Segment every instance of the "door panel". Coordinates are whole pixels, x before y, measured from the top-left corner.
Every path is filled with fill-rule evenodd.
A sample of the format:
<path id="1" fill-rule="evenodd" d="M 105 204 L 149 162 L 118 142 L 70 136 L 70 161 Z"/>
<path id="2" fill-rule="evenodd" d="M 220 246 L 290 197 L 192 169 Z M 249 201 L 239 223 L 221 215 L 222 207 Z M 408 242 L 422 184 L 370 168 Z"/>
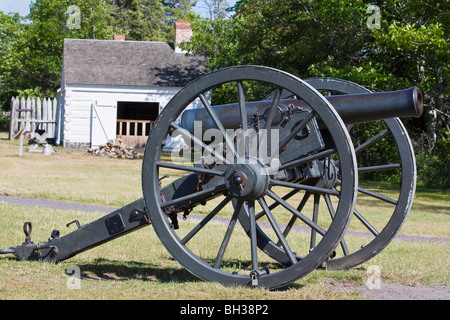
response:
<path id="1" fill-rule="evenodd" d="M 102 144 L 106 143 L 110 140 L 116 139 L 116 122 L 117 116 L 116 105 L 112 103 L 110 104 L 99 104 L 96 102 L 92 104 L 91 123 L 91 147 L 95 148 Z"/>

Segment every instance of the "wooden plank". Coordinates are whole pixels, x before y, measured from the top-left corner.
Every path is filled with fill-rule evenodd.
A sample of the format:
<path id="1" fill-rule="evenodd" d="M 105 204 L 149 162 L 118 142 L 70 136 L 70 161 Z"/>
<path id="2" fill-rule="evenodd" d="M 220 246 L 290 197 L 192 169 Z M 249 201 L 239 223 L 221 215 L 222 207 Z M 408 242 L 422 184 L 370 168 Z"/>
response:
<path id="1" fill-rule="evenodd" d="M 18 122 L 25 123 L 29 122 L 27 123 L 38 123 L 49 124 L 53 124 L 56 122 L 52 120 L 42 120 L 30 119 L 32 120 L 26 119 L 19 119 L 15 121 L 17 121 Z"/>
<path id="2" fill-rule="evenodd" d="M 27 97 L 25 104 L 26 111 L 24 111 L 25 113 L 25 119 L 27 120 L 25 124 L 25 130 L 29 132 L 31 132 L 31 122 L 30 124 L 31 116 L 31 101 L 30 97 Z"/>
<path id="3" fill-rule="evenodd" d="M 23 96 L 20 100 L 20 104 L 19 109 L 26 109 L 26 104 L 25 99 Z M 18 118 L 22 120 L 25 120 L 25 115 L 24 113 L 19 111 L 19 115 Z M 20 123 L 19 122 L 19 127 L 18 129 L 20 130 L 25 127 L 25 121 L 24 121 Z"/>
<path id="4" fill-rule="evenodd" d="M 57 131 L 57 124 L 56 126 L 57 120 L 57 110 L 58 102 L 56 98 L 54 98 L 52 102 L 52 120 L 54 121 L 52 127 L 51 135 L 49 135 L 53 138 L 56 138 L 57 136 L 56 129 Z"/>
<path id="5" fill-rule="evenodd" d="M 47 120 L 53 120 L 52 102 L 50 98 L 46 98 L 47 102 Z M 48 133 L 52 131 L 52 125 L 50 122 L 46 127 L 46 132 Z"/>
<path id="6" fill-rule="evenodd" d="M 46 98 L 44 98 L 42 102 L 42 120 L 48 120 L 48 108 L 47 104 L 48 102 Z M 45 124 L 41 126 L 41 129 L 46 131 L 48 130 L 48 126 Z"/>
<path id="7" fill-rule="evenodd" d="M 34 132 L 38 129 L 44 130 L 51 139 L 56 137 L 57 124 L 58 100 L 55 98 L 37 98 L 29 96 L 31 97 L 11 97 L 10 108 L 9 139 L 14 139 L 14 137 L 21 129 L 25 129 L 26 133 Z"/>
<path id="8" fill-rule="evenodd" d="M 36 102 L 34 97 L 32 98 L 31 99 L 31 112 L 32 116 L 31 119 L 35 119 L 36 117 Z M 31 124 L 31 132 L 35 132 L 36 128 L 36 125 L 33 121 Z"/>
<path id="9" fill-rule="evenodd" d="M 42 120 L 42 108 L 41 99 L 38 97 L 36 100 L 36 115 L 35 119 L 40 120 Z"/>
<path id="10" fill-rule="evenodd" d="M 16 127 L 16 98 L 14 97 L 11 98 L 10 109 L 10 120 L 9 135 L 9 139 L 12 140 L 14 139 L 14 134 Z"/>
<path id="11" fill-rule="evenodd" d="M 135 148 L 144 148 L 148 138 L 148 133 L 150 132 L 153 122 L 149 120 L 138 120 L 118 119 L 117 122 L 119 126 L 119 129 L 116 137 L 122 139 L 124 143 Z M 122 130 L 123 126 L 125 126 L 127 130 Z"/>

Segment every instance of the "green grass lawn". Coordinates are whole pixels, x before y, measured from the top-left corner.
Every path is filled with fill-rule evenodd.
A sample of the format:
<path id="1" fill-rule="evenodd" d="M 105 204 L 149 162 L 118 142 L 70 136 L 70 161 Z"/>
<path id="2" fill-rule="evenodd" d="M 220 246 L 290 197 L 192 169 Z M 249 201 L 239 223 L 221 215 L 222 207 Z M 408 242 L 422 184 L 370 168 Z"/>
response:
<path id="1" fill-rule="evenodd" d="M 10 255 L 0 255 L 0 299 L 277 299 L 281 300 L 298 299 L 361 299 L 355 292 L 343 292 L 331 289 L 324 284 L 349 281 L 363 286 L 368 276 L 367 268 L 372 265 L 380 266 L 382 280 L 415 285 L 448 284 L 450 271 L 450 248 L 448 243 L 410 242 L 394 239 L 389 246 L 373 259 L 353 269 L 344 271 L 316 270 L 282 290 L 271 291 L 263 289 L 225 287 L 216 283 L 206 283 L 198 280 L 176 262 L 165 249 L 150 226 L 56 264 L 17 261 Z M 18 141 L 8 141 L 6 133 L 0 133 L 0 194 L 34 197 L 102 205 L 123 206 L 141 197 L 141 160 L 112 159 L 92 156 L 80 151 L 71 151 L 56 147 L 57 153 L 49 157 L 38 154 L 25 152 L 20 158 Z M 85 224 L 98 218 L 102 214 L 19 206 L 0 203 L 0 248 L 20 245 L 24 240 L 22 228 L 24 221 L 33 221 L 33 241 L 47 241 L 52 229 L 58 229 L 64 234 L 71 231 L 74 225 L 66 229 L 65 224 L 76 219 Z M 448 192 L 419 187 L 410 213 L 400 232 L 403 235 L 417 235 L 425 237 L 450 237 L 450 196 Z M 368 198 L 360 197 L 358 203 L 372 219 L 387 219 L 389 215 L 385 206 L 378 204 L 374 205 Z M 69 282 L 74 279 L 65 273 L 73 266 L 79 268 L 81 279 L 77 290 Z M 389 185 L 372 185 L 370 186 L 389 194 Z M 189 229 L 196 223 L 188 219 L 181 222 Z M 165 183 L 177 178 L 175 172 L 169 172 L 171 176 Z M 358 230 L 358 226 L 351 225 L 350 229 Z"/>

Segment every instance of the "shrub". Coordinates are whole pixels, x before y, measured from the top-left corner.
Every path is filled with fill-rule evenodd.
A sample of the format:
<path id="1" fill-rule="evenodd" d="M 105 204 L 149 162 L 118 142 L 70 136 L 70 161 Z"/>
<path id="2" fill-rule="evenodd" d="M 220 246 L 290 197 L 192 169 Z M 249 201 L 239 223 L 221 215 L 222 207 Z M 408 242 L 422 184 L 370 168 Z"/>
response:
<path id="1" fill-rule="evenodd" d="M 430 186 L 446 188 L 450 187 L 450 133 L 446 131 L 441 139 L 436 142 L 433 148 L 421 148 L 421 149 L 417 156 L 418 180 Z"/>
<path id="2" fill-rule="evenodd" d="M 10 118 L 8 115 L 1 113 L 0 114 L 0 131 L 7 131 L 9 130 L 9 126 Z"/>

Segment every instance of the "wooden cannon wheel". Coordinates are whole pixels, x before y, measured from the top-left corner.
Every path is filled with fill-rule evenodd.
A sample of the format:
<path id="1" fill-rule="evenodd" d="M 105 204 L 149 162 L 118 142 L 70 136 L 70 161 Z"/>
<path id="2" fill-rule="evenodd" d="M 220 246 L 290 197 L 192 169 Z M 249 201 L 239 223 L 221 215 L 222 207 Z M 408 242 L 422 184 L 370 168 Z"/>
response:
<path id="1" fill-rule="evenodd" d="M 248 285 L 276 288 L 284 286 L 314 270 L 335 250 L 345 232 L 353 212 L 358 188 L 356 162 L 353 145 L 345 125 L 328 101 L 316 90 L 302 80 L 285 72 L 261 66 L 240 66 L 218 70 L 202 77 L 182 89 L 166 106 L 155 123 L 145 149 L 142 174 L 143 194 L 153 228 L 160 240 L 172 256 L 191 273 L 205 281 L 216 281 L 225 285 Z M 307 103 L 311 110 L 289 130 L 278 146 L 280 152 L 294 142 L 298 147 L 295 152 L 302 152 L 302 147 L 303 131 L 314 123 L 320 122 L 322 130 L 332 133 L 319 151 L 303 155 L 274 168 L 257 157 L 250 155 L 249 146 L 244 134 L 242 153 L 237 149 L 236 141 L 230 136 L 206 97 L 214 90 L 221 88 L 235 90 L 240 120 L 239 126 L 244 132 L 248 129 L 246 87 L 247 82 L 257 82 L 262 87 L 277 88 L 277 94 L 273 99 L 267 117 L 274 120 L 281 92 L 288 90 Z M 194 101 L 201 101 L 212 122 L 224 137 L 227 155 L 212 148 L 208 144 L 178 125 L 177 119 Z M 213 164 L 207 163 L 200 167 L 189 161 L 178 163 L 163 155 L 162 150 L 166 138 L 176 130 L 200 148 L 213 155 L 216 160 Z M 307 164 L 315 160 L 335 168 L 334 179 L 339 179 L 339 186 L 304 184 L 300 182 L 277 180 L 277 173 Z M 325 193 L 332 202 L 330 210 L 334 218 L 319 222 L 313 216 L 311 220 L 285 198 L 285 191 L 295 193 L 299 190 L 315 195 L 301 200 L 314 207 L 314 200 Z M 198 184 L 196 189 L 179 197 L 165 198 L 162 193 L 163 177 L 168 169 L 177 181 L 187 181 L 195 176 L 202 176 L 201 182 L 208 177 L 213 183 Z M 259 237 L 266 224 L 270 225 L 270 233 L 278 238 L 283 254 L 290 263 L 281 263 L 267 255 Z M 294 219 L 299 226 L 312 230 L 310 239 L 305 239 L 302 234 L 296 238 L 289 239 L 283 235 L 280 224 Z M 187 220 L 174 227 L 177 213 L 184 211 L 185 215 L 202 215 L 200 221 L 192 220 L 187 216 Z M 284 209 L 280 214 L 269 209 L 276 204 Z M 339 163 L 336 167 L 331 162 L 330 155 L 334 156 L 332 162 Z M 256 217 L 260 210 L 264 219 Z M 270 130 L 272 121 L 264 127 Z M 183 208 L 174 211 L 178 205 Z M 193 207 L 193 203 L 202 204 Z"/>

